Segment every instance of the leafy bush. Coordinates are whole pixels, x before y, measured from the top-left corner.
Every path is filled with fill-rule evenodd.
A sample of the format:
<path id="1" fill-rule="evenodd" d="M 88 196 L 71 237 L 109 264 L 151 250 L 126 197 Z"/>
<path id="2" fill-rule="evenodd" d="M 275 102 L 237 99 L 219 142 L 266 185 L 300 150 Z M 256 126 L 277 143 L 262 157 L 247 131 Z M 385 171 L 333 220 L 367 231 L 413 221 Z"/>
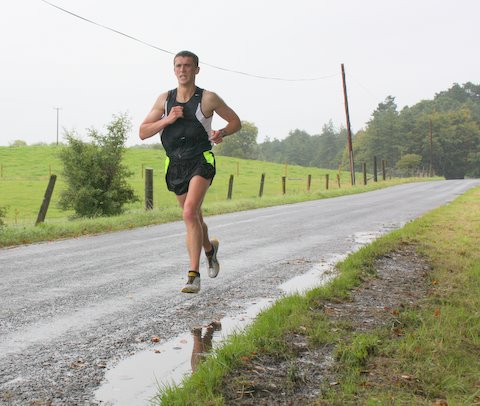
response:
<path id="1" fill-rule="evenodd" d="M 73 132 L 66 132 L 67 145 L 60 151 L 60 158 L 64 166 L 63 171 L 67 187 L 60 195 L 59 205 L 63 210 L 73 209 L 78 216 L 83 217 L 111 216 L 121 214 L 124 210 L 123 206 L 127 203 L 139 200 L 125 180 L 133 174 L 122 162 L 128 132 L 131 128 L 131 124 L 126 114 L 113 116 L 113 120 L 107 127 L 107 135 L 103 135 L 92 129 L 87 130 L 88 136 L 92 139 L 92 143 L 87 143 L 77 138 Z"/>

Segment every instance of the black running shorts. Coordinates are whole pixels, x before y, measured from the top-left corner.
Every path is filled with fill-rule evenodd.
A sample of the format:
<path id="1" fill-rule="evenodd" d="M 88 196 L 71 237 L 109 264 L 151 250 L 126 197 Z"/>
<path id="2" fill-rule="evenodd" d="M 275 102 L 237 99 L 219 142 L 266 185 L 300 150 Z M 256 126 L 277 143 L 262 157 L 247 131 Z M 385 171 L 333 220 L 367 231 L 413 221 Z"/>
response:
<path id="1" fill-rule="evenodd" d="M 177 195 L 184 195 L 188 190 L 190 180 L 195 176 L 200 176 L 211 181 L 210 184 L 212 183 L 216 173 L 215 160 L 214 154 L 210 151 L 205 151 L 203 154 L 191 159 L 183 160 L 173 160 L 167 157 L 165 161 L 165 177 L 168 190 L 173 192 Z"/>

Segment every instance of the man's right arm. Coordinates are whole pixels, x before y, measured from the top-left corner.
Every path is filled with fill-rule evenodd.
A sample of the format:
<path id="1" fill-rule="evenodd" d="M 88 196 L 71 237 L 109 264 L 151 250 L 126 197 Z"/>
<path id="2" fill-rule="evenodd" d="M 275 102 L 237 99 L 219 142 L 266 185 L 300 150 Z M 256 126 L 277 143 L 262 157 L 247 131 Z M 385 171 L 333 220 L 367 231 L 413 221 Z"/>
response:
<path id="1" fill-rule="evenodd" d="M 172 108 L 167 117 L 165 114 L 165 103 L 168 93 L 167 91 L 159 96 L 152 109 L 148 114 L 140 126 L 139 131 L 139 137 L 143 140 L 153 136 L 175 121 L 179 118 L 183 117 L 183 108 L 180 106 L 176 106 Z"/>

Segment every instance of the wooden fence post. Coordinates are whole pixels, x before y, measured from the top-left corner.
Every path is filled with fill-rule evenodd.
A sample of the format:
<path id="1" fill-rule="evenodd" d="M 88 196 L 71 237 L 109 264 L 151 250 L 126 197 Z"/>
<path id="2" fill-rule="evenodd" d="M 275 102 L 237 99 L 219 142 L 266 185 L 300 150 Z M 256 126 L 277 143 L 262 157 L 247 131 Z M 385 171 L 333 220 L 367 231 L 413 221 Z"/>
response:
<path id="1" fill-rule="evenodd" d="M 378 181 L 377 174 L 377 158 L 375 155 L 373 158 L 374 161 L 373 162 L 374 166 L 373 171 L 374 178 L 374 182 L 377 182 Z"/>
<path id="2" fill-rule="evenodd" d="M 233 199 L 232 198 L 233 191 L 233 187 L 234 175 L 232 174 L 230 175 L 229 184 L 227 198 L 229 200 Z"/>
<path id="3" fill-rule="evenodd" d="M 284 196 L 286 193 L 286 178 L 284 175 L 282 178 L 282 192 Z"/>
<path id="4" fill-rule="evenodd" d="M 57 176 L 55 175 L 51 175 L 50 178 L 44 197 L 44 198 L 39 211 L 35 225 L 35 226 L 39 224 L 40 223 L 44 222 L 54 188 Z"/>
<path id="5" fill-rule="evenodd" d="M 329 174 L 327 174 L 325 175 L 326 179 L 326 190 L 330 189 L 329 188 Z"/>
<path id="6" fill-rule="evenodd" d="M 363 163 L 363 181 L 364 185 L 367 185 L 367 174 L 366 163 Z"/>
<path id="7" fill-rule="evenodd" d="M 340 174 L 337 174 L 337 179 L 338 187 L 340 190 L 341 186 L 341 183 Z"/>
<path id="8" fill-rule="evenodd" d="M 264 186 L 265 178 L 265 173 L 262 173 L 260 183 L 259 197 L 262 197 L 263 195 Z"/>
<path id="9" fill-rule="evenodd" d="M 382 160 L 382 178 L 384 182 L 386 179 L 386 161 L 384 160 Z"/>
<path id="10" fill-rule="evenodd" d="M 312 177 L 310 173 L 307 178 L 307 192 L 310 192 L 311 188 L 311 179 Z"/>
<path id="11" fill-rule="evenodd" d="M 153 169 L 151 168 L 146 168 L 145 171 L 145 210 L 149 210 L 153 209 Z"/>

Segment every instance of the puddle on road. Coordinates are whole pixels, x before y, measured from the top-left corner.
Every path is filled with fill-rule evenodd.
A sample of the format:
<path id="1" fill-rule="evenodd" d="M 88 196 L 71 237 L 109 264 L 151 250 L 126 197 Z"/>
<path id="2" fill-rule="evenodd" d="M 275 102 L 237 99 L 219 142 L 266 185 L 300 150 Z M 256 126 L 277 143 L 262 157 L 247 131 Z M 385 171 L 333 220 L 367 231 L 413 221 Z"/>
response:
<path id="1" fill-rule="evenodd" d="M 104 384 L 95 392 L 95 399 L 105 405 L 125 406 L 146 405 L 156 394 L 160 388 L 170 384 L 179 384 L 185 375 L 191 373 L 208 352 L 228 336 L 242 329 L 252 321 L 263 310 L 273 303 L 275 299 L 262 299 L 254 302 L 238 315 L 223 318 L 219 321 L 213 321 L 207 326 L 193 328 L 192 332 L 185 333 L 150 349 L 141 351 L 134 355 L 121 361 L 113 368 L 106 372 Z"/>
<path id="2" fill-rule="evenodd" d="M 271 298 L 262 298 L 253 303 L 239 314 L 231 317 L 225 317 L 218 321 L 213 321 L 209 325 L 195 328 L 190 332 L 185 333 L 147 350 L 141 351 L 132 356 L 120 361 L 117 365 L 106 372 L 104 383 L 95 393 L 95 399 L 104 405 L 125 406 L 147 405 L 163 386 L 174 384 L 180 384 L 183 378 L 192 372 L 212 348 L 220 345 L 222 341 L 230 335 L 241 330 L 253 321 L 260 312 L 270 306 L 275 300 Z M 329 260 L 316 265 L 306 273 L 295 277 L 278 286 L 286 294 L 303 293 L 308 290 L 325 284 L 337 275 L 333 270 L 334 264 L 345 258 L 347 254 L 332 256 Z M 358 233 L 350 237 L 354 243 L 359 247 L 370 242 L 383 233 Z"/>
<path id="3" fill-rule="evenodd" d="M 382 228 L 376 231 L 358 232 L 350 236 L 350 240 L 354 242 L 356 246 L 356 250 L 362 246 L 370 243 L 374 240 L 385 234 L 394 230 L 403 227 L 406 223 L 402 221 L 401 223 L 383 224 Z"/>
<path id="4" fill-rule="evenodd" d="M 327 283 L 337 275 L 333 270 L 333 265 L 346 257 L 346 255 L 337 255 L 332 257 L 329 261 L 320 263 L 316 265 L 306 273 L 295 277 L 281 284 L 279 287 L 282 291 L 288 295 L 298 293 L 302 294 L 315 287 L 321 286 Z"/>

